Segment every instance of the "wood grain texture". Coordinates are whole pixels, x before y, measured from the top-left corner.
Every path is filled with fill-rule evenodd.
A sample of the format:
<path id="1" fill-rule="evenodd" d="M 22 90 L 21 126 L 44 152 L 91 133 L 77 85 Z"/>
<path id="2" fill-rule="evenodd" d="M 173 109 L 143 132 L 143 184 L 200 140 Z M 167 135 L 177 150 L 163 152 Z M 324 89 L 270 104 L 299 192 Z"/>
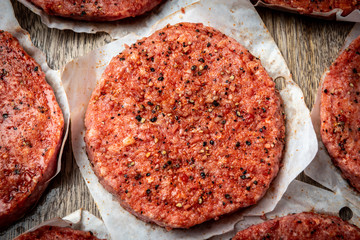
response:
<path id="1" fill-rule="evenodd" d="M 353 24 L 340 22 L 327 21 L 260 8 L 257 10 L 281 51 L 296 82 L 304 92 L 306 105 L 311 108 L 313 104 L 320 78 L 324 71 L 336 57 L 343 43 Z M 10 227 L 0 232 L 0 239 L 11 239 L 44 221 L 56 217 L 62 217 L 80 208 L 86 209 L 99 217 L 99 213 L 87 188 L 73 157 L 70 142 L 68 139 L 62 160 L 62 168 L 60 174 L 54 179 L 36 207 L 22 219 Z M 69 31 L 63 31 L 48 28 L 42 24 L 39 17 L 14 0 L 12 0 L 16 16 L 22 27 L 30 33 L 34 45 L 45 52 L 50 68 L 61 69 L 69 61 L 111 41 L 110 37 L 106 34 L 80 34 Z M 301 174 L 298 179 L 313 183 L 310 179 Z"/>

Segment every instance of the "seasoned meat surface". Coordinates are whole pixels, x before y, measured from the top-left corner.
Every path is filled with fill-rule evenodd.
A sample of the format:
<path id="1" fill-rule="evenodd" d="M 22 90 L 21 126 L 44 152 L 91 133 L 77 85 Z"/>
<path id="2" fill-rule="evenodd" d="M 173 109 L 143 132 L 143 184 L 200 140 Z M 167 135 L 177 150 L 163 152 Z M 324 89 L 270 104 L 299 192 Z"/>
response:
<path id="1" fill-rule="evenodd" d="M 360 229 L 357 227 L 337 217 L 322 214 L 312 213 L 308 213 L 301 213 L 278 218 L 260 224 L 254 225 L 242 231 L 238 232 L 232 240 L 258 240 L 262 239 L 277 240 L 310 240 L 314 239 L 319 240 L 342 239 L 351 240 L 356 240 L 360 239 Z"/>
<path id="2" fill-rule="evenodd" d="M 339 9 L 343 10 L 342 16 L 345 16 L 355 10 L 360 8 L 360 2 L 356 0 L 263 0 L 264 2 L 281 6 L 286 7 L 294 8 L 298 11 L 302 13 L 307 14 L 319 12 L 329 12 L 335 9 Z"/>
<path id="3" fill-rule="evenodd" d="M 86 21 L 112 21 L 130 17 L 135 17 L 149 11 L 162 2 L 162 0 L 27 0 L 30 2 L 44 10 L 47 14 L 52 15 Z"/>
<path id="4" fill-rule="evenodd" d="M 121 53 L 112 59 L 90 99 L 85 118 L 86 133 L 85 138 L 88 156 L 99 179 L 106 189 L 115 195 L 123 207 L 145 221 L 149 221 L 171 228 L 186 228 L 257 203 L 262 198 L 278 171 L 284 145 L 285 126 L 282 102 L 273 82 L 257 58 L 233 39 L 210 27 L 206 27 L 201 24 L 183 23 L 172 26 L 168 26 L 129 46 Z"/>
<path id="5" fill-rule="evenodd" d="M 31 232 L 24 234 L 21 235 L 14 239 L 15 240 L 53 240 L 57 239 L 66 240 L 97 240 L 99 239 L 90 232 L 75 230 L 71 228 L 64 227 L 48 226 L 43 226 Z"/>
<path id="6" fill-rule="evenodd" d="M 40 67 L 22 48 L 17 40 L 9 33 L 0 30 L 0 170 L 0 226 L 3 227 L 10 224 L 22 216 L 39 198 L 46 187 L 50 178 L 54 175 L 56 169 L 58 152 L 62 141 L 64 123 L 63 116 L 52 89 L 45 80 L 45 76 Z"/>
<path id="7" fill-rule="evenodd" d="M 322 140 L 328 151 L 335 165 L 339 167 L 344 177 L 360 192 L 360 125 L 360 38 L 356 38 L 350 45 L 335 61 L 331 66 L 323 81 L 321 99 L 321 132 Z"/>

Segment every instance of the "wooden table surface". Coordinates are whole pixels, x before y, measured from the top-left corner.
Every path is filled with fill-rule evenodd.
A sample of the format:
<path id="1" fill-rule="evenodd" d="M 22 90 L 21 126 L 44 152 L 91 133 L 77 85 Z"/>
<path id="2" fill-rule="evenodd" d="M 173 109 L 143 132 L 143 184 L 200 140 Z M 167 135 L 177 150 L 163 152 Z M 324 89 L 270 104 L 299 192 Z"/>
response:
<path id="1" fill-rule="evenodd" d="M 314 101 L 320 77 L 324 71 L 336 57 L 347 35 L 354 24 L 352 23 L 327 21 L 260 8 L 257 10 L 282 53 L 293 76 L 294 81 L 300 86 L 304 93 L 307 106 L 311 109 Z M 44 221 L 56 217 L 62 217 L 80 208 L 88 210 L 96 216 L 100 216 L 95 204 L 87 188 L 73 157 L 70 141 L 68 139 L 62 159 L 62 169 L 58 176 L 53 180 L 35 208 L 22 219 L 8 228 L 0 232 L 0 239 L 11 239 Z M 41 22 L 40 18 L 15 0 L 11 0 L 13 4 L 16 16 L 21 26 L 30 33 L 33 43 L 46 54 L 49 66 L 55 69 L 61 69 L 70 60 L 112 41 L 111 37 L 105 33 L 93 34 L 80 34 L 69 31 L 63 31 L 48 28 Z M 310 179 L 301 174 L 298 179 L 308 182 L 313 183 Z"/>

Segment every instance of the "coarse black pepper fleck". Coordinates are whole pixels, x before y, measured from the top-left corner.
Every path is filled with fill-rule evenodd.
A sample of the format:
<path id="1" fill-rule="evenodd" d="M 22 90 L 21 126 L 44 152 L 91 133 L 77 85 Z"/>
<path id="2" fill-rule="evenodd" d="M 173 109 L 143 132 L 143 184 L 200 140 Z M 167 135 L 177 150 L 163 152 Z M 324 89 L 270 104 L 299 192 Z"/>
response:
<path id="1" fill-rule="evenodd" d="M 212 103 L 213 106 L 218 107 L 220 105 L 218 101 L 214 100 Z"/>
<path id="2" fill-rule="evenodd" d="M 138 115 L 134 118 L 139 122 L 140 122 L 142 118 L 140 115 Z"/>

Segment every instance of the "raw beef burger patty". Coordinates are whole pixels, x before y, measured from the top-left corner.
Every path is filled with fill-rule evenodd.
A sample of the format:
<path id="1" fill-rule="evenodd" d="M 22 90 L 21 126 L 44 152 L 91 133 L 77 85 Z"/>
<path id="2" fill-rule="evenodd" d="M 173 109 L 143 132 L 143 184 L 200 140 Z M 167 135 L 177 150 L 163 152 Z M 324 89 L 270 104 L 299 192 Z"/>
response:
<path id="1" fill-rule="evenodd" d="M 117 197 L 122 206 L 143 220 L 152 222 L 171 228 L 187 228 L 256 203 L 265 193 L 274 177 L 277 175 L 284 145 L 285 128 L 281 100 L 273 82 L 261 65 L 260 60 L 251 55 L 247 50 L 233 39 L 212 28 L 200 24 L 182 23 L 159 30 L 149 37 L 138 41 L 113 58 L 103 74 L 102 79 L 92 94 L 85 118 L 87 152 L 95 172 L 104 186 Z"/>
<path id="2" fill-rule="evenodd" d="M 273 219 L 260 224 L 254 225 L 242 231 L 238 232 L 232 240 L 257 240 L 261 239 L 278 240 L 310 240 L 314 239 L 319 240 L 342 239 L 351 240 L 356 240 L 360 239 L 360 229 L 354 225 L 342 220 L 338 217 L 314 213 L 300 213 L 298 214 L 290 215 L 283 217 Z"/>
<path id="3" fill-rule="evenodd" d="M 28 0 L 45 11 L 47 14 L 80 20 L 91 21 L 112 21 L 121 19 L 129 17 L 134 17 L 142 14 L 149 11 L 163 1 L 161 0 Z"/>
<path id="4" fill-rule="evenodd" d="M 67 240 L 97 240 L 99 239 L 95 236 L 94 236 L 92 232 L 87 232 L 64 227 L 48 226 L 44 226 L 40 228 L 39 228 L 34 231 L 24 234 L 14 239 L 15 240 L 32 240 L 36 239 L 41 240 L 52 240 L 56 239 Z"/>
<path id="5" fill-rule="evenodd" d="M 54 175 L 57 164 L 57 156 L 61 143 L 64 124 L 63 116 L 52 89 L 45 80 L 45 74 L 41 71 L 40 67 L 22 48 L 17 40 L 7 32 L 0 31 L 0 170 L 0 228 L 8 225 L 22 216 L 39 198 L 47 185 L 47 181 Z"/>
<path id="6" fill-rule="evenodd" d="M 307 14 L 319 12 L 329 12 L 335 9 L 342 9 L 343 11 L 342 15 L 345 16 L 355 10 L 360 8 L 360 2 L 352 0 L 262 0 L 266 3 L 287 7 L 294 8 L 301 13 Z"/>
<path id="7" fill-rule="evenodd" d="M 322 85 L 321 104 L 320 117 L 321 115 L 321 132 L 322 140 L 328 151 L 335 165 L 339 167 L 344 177 L 349 180 L 352 185 L 359 191 L 360 191 L 360 134 L 360 38 L 357 38 L 336 60 L 332 65 L 325 77 Z"/>

